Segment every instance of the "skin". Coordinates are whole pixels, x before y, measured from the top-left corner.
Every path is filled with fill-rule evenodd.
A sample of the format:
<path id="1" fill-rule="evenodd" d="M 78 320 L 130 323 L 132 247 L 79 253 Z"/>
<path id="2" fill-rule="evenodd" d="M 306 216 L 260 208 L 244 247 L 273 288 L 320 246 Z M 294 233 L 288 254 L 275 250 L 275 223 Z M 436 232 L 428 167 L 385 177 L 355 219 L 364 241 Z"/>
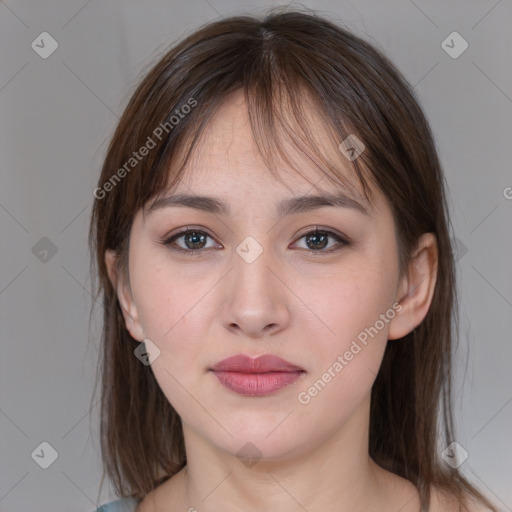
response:
<path id="1" fill-rule="evenodd" d="M 421 509 L 415 485 L 381 468 L 368 457 L 369 397 L 388 339 L 400 339 L 423 321 L 431 302 L 436 278 L 437 244 L 432 233 L 421 236 L 407 276 L 400 276 L 393 217 L 387 199 L 374 188 L 375 205 L 368 205 L 346 160 L 333 148 L 324 146 L 332 159 L 345 166 L 344 173 L 354 186 L 353 197 L 370 210 L 368 217 L 354 209 L 326 207 L 281 218 L 275 216 L 276 204 L 282 199 L 319 192 L 333 192 L 333 185 L 295 149 L 294 157 L 311 183 L 283 163 L 279 168 L 284 183 L 272 178 L 254 144 L 242 96 L 236 94 L 221 107 L 187 165 L 185 176 L 173 192 L 218 196 L 230 204 L 231 216 L 217 215 L 188 208 L 168 208 L 136 214 L 130 237 L 128 277 L 116 270 L 116 255 L 109 251 L 105 255 L 110 277 L 118 293 L 127 328 L 135 340 L 150 339 L 161 352 L 150 366 L 162 390 L 182 418 L 188 462 L 186 468 L 146 496 L 137 511 L 171 510 L 208 512 L 221 510 L 340 511 L 416 512 Z M 241 396 L 223 387 L 208 369 L 222 359 L 240 353 L 248 355 L 274 354 L 306 370 L 297 382 L 267 397 Z M 309 389 L 350 347 L 353 340 L 391 309 L 396 314 L 307 405 L 298 401 L 298 394 Z M 159 242 L 187 227 L 207 232 L 208 236 L 197 257 L 179 253 Z M 340 245 L 331 237 L 327 248 L 315 250 L 303 235 L 318 226 L 350 237 L 350 245 Z M 254 238 L 264 251 L 250 264 L 235 251 L 248 235 Z M 249 442 L 257 448 L 259 461 L 250 468 L 237 457 L 237 452 Z M 175 242 L 186 251 L 187 236 Z M 320 134 L 323 125 L 311 114 Z M 400 302 L 400 312 L 392 307 Z"/>

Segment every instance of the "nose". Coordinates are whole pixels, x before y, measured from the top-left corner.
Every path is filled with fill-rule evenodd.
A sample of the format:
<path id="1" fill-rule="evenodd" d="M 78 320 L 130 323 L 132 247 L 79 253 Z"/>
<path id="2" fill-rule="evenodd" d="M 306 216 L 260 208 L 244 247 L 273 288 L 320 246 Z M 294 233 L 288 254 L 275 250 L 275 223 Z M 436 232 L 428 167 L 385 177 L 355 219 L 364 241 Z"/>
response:
<path id="1" fill-rule="evenodd" d="M 237 253 L 233 257 L 234 268 L 226 277 L 226 295 L 227 299 L 221 314 L 223 326 L 235 334 L 253 338 L 259 338 L 278 333 L 289 325 L 290 320 L 289 299 L 293 294 L 287 286 L 287 280 L 282 267 L 278 265 L 268 250 L 264 250 L 255 260 L 245 259 Z"/>

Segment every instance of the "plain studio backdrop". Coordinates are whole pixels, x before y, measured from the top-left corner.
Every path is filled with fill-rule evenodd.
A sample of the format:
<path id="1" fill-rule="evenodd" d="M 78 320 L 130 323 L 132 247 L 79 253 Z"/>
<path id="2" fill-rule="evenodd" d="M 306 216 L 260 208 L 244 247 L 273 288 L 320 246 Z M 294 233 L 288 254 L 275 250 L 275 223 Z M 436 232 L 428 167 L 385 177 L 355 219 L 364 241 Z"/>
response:
<path id="1" fill-rule="evenodd" d="M 0 80 L 2 179 L 0 193 L 1 251 L 0 296 L 1 325 L 0 424 L 0 512 L 62 512 L 95 510 L 101 475 L 98 429 L 98 396 L 90 409 L 99 347 L 100 317 L 96 308 L 90 332 L 88 322 L 91 304 L 87 231 L 94 189 L 109 140 L 129 97 L 149 64 L 169 45 L 207 21 L 239 13 L 259 13 L 278 3 L 199 0 L 154 2 L 81 0 L 54 2 L 6 0 L 0 3 L 1 76 Z M 460 468 L 503 510 L 512 510 L 512 378 L 511 365 L 512 297 L 512 216 L 512 117 L 511 0 L 448 1 L 332 1 L 302 3 L 361 35 L 387 54 L 413 86 L 432 126 L 449 188 L 448 198 L 454 227 L 460 299 L 460 338 L 457 345 L 455 376 L 455 412 L 459 443 L 469 455 Z M 115 498 L 112 488 L 105 484 L 99 502 Z"/>

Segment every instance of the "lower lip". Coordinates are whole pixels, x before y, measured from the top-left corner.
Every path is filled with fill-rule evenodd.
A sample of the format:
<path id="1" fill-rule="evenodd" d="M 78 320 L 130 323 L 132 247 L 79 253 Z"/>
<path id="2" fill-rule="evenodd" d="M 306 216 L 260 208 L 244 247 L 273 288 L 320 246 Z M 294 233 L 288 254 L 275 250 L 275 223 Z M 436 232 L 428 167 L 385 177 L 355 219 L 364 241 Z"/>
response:
<path id="1" fill-rule="evenodd" d="M 241 395 L 258 396 L 268 395 L 281 389 L 295 382 L 304 372 L 302 371 L 286 372 L 250 373 L 213 371 L 213 372 L 220 382 L 227 388 Z"/>

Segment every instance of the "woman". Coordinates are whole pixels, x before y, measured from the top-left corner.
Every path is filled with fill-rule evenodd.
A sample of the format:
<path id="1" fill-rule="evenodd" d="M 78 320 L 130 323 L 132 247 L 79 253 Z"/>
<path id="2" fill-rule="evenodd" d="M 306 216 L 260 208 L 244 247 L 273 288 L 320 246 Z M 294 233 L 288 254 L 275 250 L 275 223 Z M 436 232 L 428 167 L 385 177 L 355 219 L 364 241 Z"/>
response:
<path id="1" fill-rule="evenodd" d="M 409 84 L 383 55 L 362 39 L 314 14 L 284 10 L 263 18 L 233 17 L 207 24 L 171 49 L 148 73 L 129 102 L 109 147 L 95 195 L 90 237 L 98 268 L 104 311 L 101 437 L 105 469 L 122 498 L 97 510 L 161 511 L 276 510 L 385 511 L 419 512 L 497 510 L 459 473 L 450 402 L 452 319 L 455 298 L 455 281 L 442 172 L 429 127 Z"/>

